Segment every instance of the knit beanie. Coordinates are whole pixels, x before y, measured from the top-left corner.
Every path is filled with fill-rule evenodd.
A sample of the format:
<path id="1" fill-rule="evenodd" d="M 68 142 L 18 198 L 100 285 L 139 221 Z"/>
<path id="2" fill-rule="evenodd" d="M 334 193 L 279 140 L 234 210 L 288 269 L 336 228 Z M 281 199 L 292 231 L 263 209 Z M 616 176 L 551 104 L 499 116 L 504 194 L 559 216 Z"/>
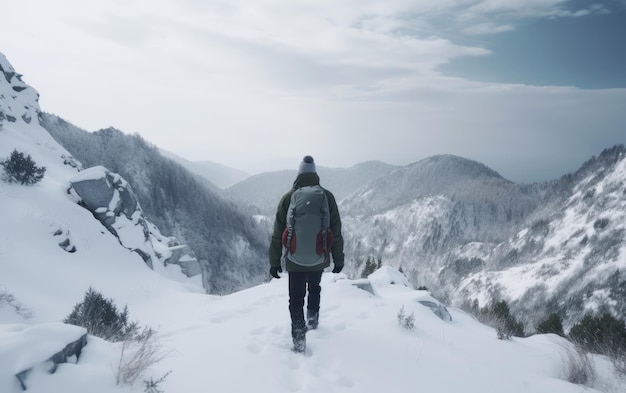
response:
<path id="1" fill-rule="evenodd" d="M 298 174 L 309 173 L 316 173 L 316 168 L 313 157 L 312 157 L 308 155 L 303 158 L 303 159 L 299 166 L 298 173 Z"/>

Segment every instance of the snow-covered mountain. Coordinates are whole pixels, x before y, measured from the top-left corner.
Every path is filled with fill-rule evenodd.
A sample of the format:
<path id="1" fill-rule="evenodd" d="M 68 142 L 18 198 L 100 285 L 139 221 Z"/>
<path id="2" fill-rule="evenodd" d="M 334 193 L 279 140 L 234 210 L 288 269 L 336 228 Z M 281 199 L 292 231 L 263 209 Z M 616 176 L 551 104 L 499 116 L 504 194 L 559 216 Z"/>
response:
<path id="1" fill-rule="evenodd" d="M 483 307 L 494 301 L 506 300 L 531 332 L 549 313 L 558 312 L 567 327 L 579 321 L 585 312 L 609 311 L 614 315 L 624 315 L 626 303 L 624 266 L 626 259 L 623 219 L 626 177 L 622 171 L 625 153 L 624 146 L 615 146 L 584 163 L 579 171 L 553 181 L 533 184 L 517 184 L 501 177 L 498 173 L 478 162 L 451 155 L 433 156 L 404 167 L 395 167 L 380 163 L 368 163 L 345 170 L 319 168 L 322 183 L 338 197 L 343 220 L 348 274 L 358 278 L 369 257 L 404 270 L 414 285 L 428 287 L 439 297 L 459 306 L 476 302 Z M 245 203 L 256 205 L 271 221 L 276 202 L 297 175 L 294 170 L 251 176 L 227 190 Z"/>
<path id="2" fill-rule="evenodd" d="M 151 270 L 143 257 L 119 237 L 128 230 L 143 245 L 146 233 L 157 229 L 144 225 L 127 183 L 119 174 L 99 168 L 79 172 L 80 164 L 40 126 L 36 91 L 21 81 L 5 57 L 0 53 L 0 159 L 4 160 L 14 149 L 31 156 L 37 165 L 47 168 L 42 181 L 30 186 L 0 181 L 0 392 L 60 393 L 167 392 L 380 392 L 412 392 L 416 391 L 482 393 L 500 392 L 523 393 L 624 392 L 626 384 L 606 358 L 599 356 L 581 357 L 569 342 L 552 334 L 498 341 L 495 330 L 481 324 L 457 308 L 446 308 L 426 290 L 415 290 L 401 272 L 386 266 L 364 280 L 351 280 L 343 274 L 324 273 L 320 328 L 307 334 L 308 351 L 305 357 L 290 351 L 287 277 L 224 296 L 207 295 L 198 279 L 186 278 L 179 265 L 154 263 Z M 157 329 L 157 355 L 163 359 L 148 366 L 132 384 L 116 383 L 116 377 L 140 349 L 126 343 L 111 343 L 87 334 L 85 329 L 61 323 L 89 288 L 94 288 L 122 308 L 127 305 L 132 321 Z M 581 209 L 595 197 L 623 191 L 622 165 L 607 165 L 604 177 L 586 176 L 569 201 Z M 577 216 L 557 216 L 588 231 L 588 244 L 619 227 L 619 222 L 598 213 L 578 221 Z M 576 367 L 581 358 L 592 370 L 582 387 L 567 381 L 581 378 Z M 619 206 L 619 199 L 597 199 L 597 208 Z M 107 206 L 91 203 L 104 195 Z M 150 391 L 145 382 L 162 381 Z M 238 239 L 231 239 L 233 249 L 240 247 Z M 520 241 L 528 240 L 527 233 L 518 233 Z M 157 246 L 156 258 L 166 250 Z"/>
<path id="3" fill-rule="evenodd" d="M 146 219 L 131 187 L 122 177 L 101 167 L 86 170 L 39 125 L 38 93 L 23 81 L 2 54 L 0 60 L 0 153 L 3 162 L 15 151 L 30 157 L 37 165 L 46 168 L 42 181 L 31 186 L 16 185 L 0 180 L 2 203 L 2 226 L 0 234 L 0 257 L 2 261 L 30 271 L 27 261 L 51 258 L 59 252 L 70 259 L 90 264 L 98 260 L 118 257 L 124 263 L 133 264 L 137 261 L 170 278 L 174 278 L 188 285 L 201 288 L 200 278 L 190 278 L 182 272 L 180 263 L 187 262 L 192 265 L 196 260 L 175 238 L 163 236 L 155 225 Z M 15 288 L 16 293 L 26 292 L 22 298 L 45 296 L 48 284 L 34 281 L 31 288 Z M 118 245 L 111 256 L 91 254 L 101 252 L 88 235 L 89 231 L 104 243 L 112 241 Z M 2 275 L 3 286 L 12 286 L 11 275 Z M 11 245 L 23 244 L 25 239 L 31 246 L 21 249 Z M 48 279 L 63 281 L 67 278 L 50 275 Z M 5 179 L 4 168 L 1 177 Z M 86 232 L 84 226 L 90 227 Z"/>
<path id="4" fill-rule="evenodd" d="M 297 169 L 256 174 L 226 189 L 227 196 L 243 204 L 256 207 L 260 214 L 272 217 L 275 212 L 277 204 L 283 194 L 289 190 L 297 176 Z M 320 184 L 332 191 L 336 198 L 340 200 L 349 195 L 359 188 L 375 179 L 388 173 L 396 167 L 379 161 L 370 161 L 361 163 L 349 168 L 329 168 L 317 165 L 317 171 L 320 177 Z M 293 168 L 297 168 L 297 161 Z"/>
<path id="5" fill-rule="evenodd" d="M 459 289 L 455 294 L 457 300 L 474 298 L 482 300 L 491 297 L 515 300 L 515 306 L 520 315 L 529 316 L 539 315 L 544 317 L 552 311 L 564 316 L 565 322 L 570 325 L 581 318 L 584 313 L 609 312 L 613 315 L 626 316 L 626 147 L 615 146 L 589 161 L 574 175 L 562 179 L 557 186 L 570 190 L 565 196 L 556 199 L 546 208 L 540 209 L 522 225 L 518 227 L 519 231 L 507 240 L 492 247 L 487 254 L 470 254 L 465 257 L 483 259 L 483 269 L 472 272 L 461 279 Z"/>
<path id="6" fill-rule="evenodd" d="M 43 113 L 40 116 L 43 127 L 77 159 L 86 167 L 103 166 L 123 176 L 133 187 L 147 217 L 159 227 L 162 232 L 175 237 L 190 247 L 198 261 L 199 270 L 195 272 L 201 274 L 205 289 L 210 293 L 221 294 L 245 288 L 262 282 L 267 279 L 266 259 L 266 228 L 258 225 L 252 218 L 250 212 L 234 204 L 223 195 L 223 191 L 201 176 L 192 173 L 176 162 L 163 156 L 157 147 L 153 146 L 138 135 L 128 135 L 111 127 L 90 133 L 57 116 Z"/>
<path id="7" fill-rule="evenodd" d="M 537 322 L 553 312 L 561 314 L 567 326 L 580 320 L 584 312 L 608 310 L 615 315 L 624 315 L 626 304 L 624 266 L 626 259 L 624 231 L 624 209 L 626 202 L 626 154 L 623 146 L 615 146 L 588 162 L 576 173 L 552 182 L 528 185 L 516 184 L 506 180 L 484 165 L 454 156 L 435 156 L 393 171 L 379 178 L 343 200 L 340 207 L 343 212 L 347 253 L 352 259 L 352 274 L 356 276 L 368 257 L 380 258 L 384 263 L 403 269 L 414 284 L 427 286 L 439 297 L 459 306 L 477 300 L 482 308 L 494 300 L 506 300 L 525 322 L 527 329 L 533 330 Z"/>

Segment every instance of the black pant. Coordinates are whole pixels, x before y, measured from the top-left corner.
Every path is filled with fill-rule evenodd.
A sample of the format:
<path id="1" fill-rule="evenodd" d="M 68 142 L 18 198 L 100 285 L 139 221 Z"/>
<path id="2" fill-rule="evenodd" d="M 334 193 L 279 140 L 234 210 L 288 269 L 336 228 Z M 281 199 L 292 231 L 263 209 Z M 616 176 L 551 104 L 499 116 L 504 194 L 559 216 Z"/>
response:
<path id="1" fill-rule="evenodd" d="M 289 308 L 292 324 L 292 331 L 302 330 L 306 330 L 306 326 L 304 314 L 304 302 L 308 287 L 307 309 L 314 312 L 319 312 L 321 288 L 320 283 L 323 271 L 302 272 L 289 272 Z"/>

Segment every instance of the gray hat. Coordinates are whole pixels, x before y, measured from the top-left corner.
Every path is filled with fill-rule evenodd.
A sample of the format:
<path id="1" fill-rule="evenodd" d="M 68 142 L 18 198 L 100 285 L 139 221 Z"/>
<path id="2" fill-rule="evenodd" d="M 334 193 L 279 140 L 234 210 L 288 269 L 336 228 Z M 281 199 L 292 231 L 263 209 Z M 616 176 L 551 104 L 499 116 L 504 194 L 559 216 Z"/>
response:
<path id="1" fill-rule="evenodd" d="M 312 157 L 308 155 L 303 158 L 303 159 L 299 166 L 298 173 L 298 174 L 309 173 L 316 173 L 316 168 L 313 157 Z"/>

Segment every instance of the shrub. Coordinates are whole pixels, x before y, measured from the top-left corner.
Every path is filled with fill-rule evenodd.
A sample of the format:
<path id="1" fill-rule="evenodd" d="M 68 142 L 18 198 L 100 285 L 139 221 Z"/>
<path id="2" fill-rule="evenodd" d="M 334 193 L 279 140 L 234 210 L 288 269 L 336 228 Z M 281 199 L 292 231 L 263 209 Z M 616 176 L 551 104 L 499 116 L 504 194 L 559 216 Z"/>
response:
<path id="1" fill-rule="evenodd" d="M 546 319 L 542 321 L 538 324 L 536 329 L 537 333 L 544 334 L 552 333 L 563 337 L 565 336 L 562 324 L 562 320 L 558 314 L 552 312 Z"/>
<path id="2" fill-rule="evenodd" d="M 402 306 L 397 315 L 397 319 L 400 326 L 408 330 L 413 330 L 415 327 L 415 318 L 414 313 L 408 316 L 405 315 L 404 310 L 404 306 Z"/>
<path id="3" fill-rule="evenodd" d="M 562 372 L 564 377 L 568 382 L 581 385 L 587 384 L 593 381 L 596 377 L 596 373 L 591 360 L 587 352 L 579 346 L 571 343 L 561 344 L 563 361 L 563 368 Z"/>
<path id="4" fill-rule="evenodd" d="M 85 327 L 89 334 L 111 341 L 120 341 L 132 339 L 137 335 L 138 327 L 137 323 L 128 321 L 128 308 L 125 306 L 122 312 L 118 312 L 117 308 L 111 299 L 105 299 L 102 294 L 90 287 L 86 293 L 83 301 L 75 305 L 74 309 L 64 322 L 75 325 Z"/>
<path id="5" fill-rule="evenodd" d="M 13 309 L 15 313 L 25 319 L 29 319 L 33 317 L 33 312 L 29 309 L 23 306 L 16 298 L 13 294 L 4 289 L 0 290 L 0 309 L 6 305 L 10 307 L 9 308 Z"/>
<path id="6" fill-rule="evenodd" d="M 45 167 L 37 167 L 35 162 L 32 159 L 30 155 L 25 156 L 24 153 L 14 150 L 9 158 L 0 162 L 0 165 L 3 166 L 6 174 L 5 179 L 10 183 L 19 183 L 23 185 L 31 185 L 36 183 L 43 179 L 46 169 Z"/>
<path id="7" fill-rule="evenodd" d="M 156 331 L 150 328 L 144 328 L 143 332 L 128 340 L 123 340 L 116 376 L 116 384 L 132 385 L 137 379 L 141 375 L 150 367 L 167 357 L 171 351 L 163 350 L 162 346 L 157 338 Z M 164 381 L 169 372 L 158 380 L 143 381 L 146 385 L 146 392 L 153 393 L 160 393 L 159 384 Z"/>
<path id="8" fill-rule="evenodd" d="M 147 393 L 163 393 L 163 392 L 160 388 L 160 384 L 164 382 L 167 377 L 171 372 L 172 371 L 168 371 L 165 375 L 155 381 L 152 377 L 150 380 L 144 380 L 144 392 Z"/>

